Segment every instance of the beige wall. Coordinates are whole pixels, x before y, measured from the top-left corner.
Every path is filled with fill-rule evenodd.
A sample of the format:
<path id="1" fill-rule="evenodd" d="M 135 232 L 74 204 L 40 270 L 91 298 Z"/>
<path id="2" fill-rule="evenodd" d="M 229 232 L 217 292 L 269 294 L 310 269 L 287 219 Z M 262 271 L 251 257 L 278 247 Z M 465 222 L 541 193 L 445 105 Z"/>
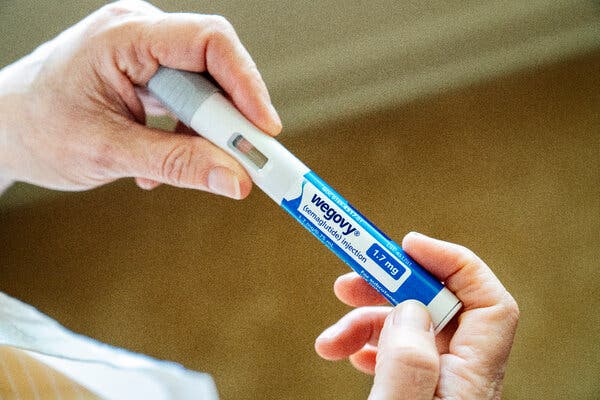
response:
<path id="1" fill-rule="evenodd" d="M 415 230 L 468 245 L 486 260 L 518 300 L 523 316 L 506 378 L 506 399 L 595 399 L 600 393 L 600 250 L 600 53 L 588 56 L 388 110 L 282 138 L 286 145 L 393 238 L 400 240 L 406 231 Z M 31 303 L 74 330 L 111 343 L 213 373 L 224 399 L 366 399 L 370 379 L 353 371 L 347 363 L 334 364 L 318 359 L 311 344 L 318 333 L 348 309 L 336 301 L 330 288 L 335 277 L 348 268 L 257 189 L 246 201 L 238 202 L 191 191 L 164 187 L 149 193 L 138 190 L 129 180 L 89 192 L 66 194 L 40 203 L 0 209 L 0 289 Z M 25 188 L 18 185 L 1 200 L 7 202 Z"/>

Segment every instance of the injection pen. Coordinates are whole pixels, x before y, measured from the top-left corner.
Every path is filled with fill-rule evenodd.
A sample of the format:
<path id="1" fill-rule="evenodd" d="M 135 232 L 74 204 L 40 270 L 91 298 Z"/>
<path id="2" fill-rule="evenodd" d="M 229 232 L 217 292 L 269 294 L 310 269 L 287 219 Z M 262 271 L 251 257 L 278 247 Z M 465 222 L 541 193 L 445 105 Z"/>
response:
<path id="1" fill-rule="evenodd" d="M 462 304 L 448 289 L 356 210 L 348 202 L 276 140 L 261 131 L 245 118 L 211 81 L 200 74 L 160 67 L 148 84 L 149 91 L 184 123 L 238 160 L 248 172 L 255 184 L 291 215 L 394 305 L 408 299 L 415 299 L 426 305 L 431 315 L 435 331 L 439 332 L 461 308 Z"/>

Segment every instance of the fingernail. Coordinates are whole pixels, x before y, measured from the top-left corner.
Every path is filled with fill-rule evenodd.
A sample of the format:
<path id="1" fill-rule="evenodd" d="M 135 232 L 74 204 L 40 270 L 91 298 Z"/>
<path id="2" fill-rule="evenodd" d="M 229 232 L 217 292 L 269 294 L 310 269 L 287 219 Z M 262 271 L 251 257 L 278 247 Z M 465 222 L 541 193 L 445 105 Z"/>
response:
<path id="1" fill-rule="evenodd" d="M 208 186 L 211 192 L 229 197 L 235 199 L 240 199 L 241 197 L 240 183 L 236 175 L 232 171 L 225 167 L 215 167 L 209 172 L 208 179 Z"/>
<path id="2" fill-rule="evenodd" d="M 280 118 L 276 110 L 272 104 L 270 103 L 268 103 L 268 108 L 270 116 L 277 126 L 280 127 L 282 126 L 282 123 Z"/>
<path id="3" fill-rule="evenodd" d="M 402 303 L 394 309 L 393 322 L 394 325 L 412 328 L 420 330 L 429 331 L 431 327 L 431 319 L 429 313 L 423 304 L 414 300 L 409 300 Z"/>
<path id="4" fill-rule="evenodd" d="M 328 328 L 319 335 L 316 340 L 330 340 L 334 338 L 339 335 L 343 329 L 338 324 L 334 324 Z"/>

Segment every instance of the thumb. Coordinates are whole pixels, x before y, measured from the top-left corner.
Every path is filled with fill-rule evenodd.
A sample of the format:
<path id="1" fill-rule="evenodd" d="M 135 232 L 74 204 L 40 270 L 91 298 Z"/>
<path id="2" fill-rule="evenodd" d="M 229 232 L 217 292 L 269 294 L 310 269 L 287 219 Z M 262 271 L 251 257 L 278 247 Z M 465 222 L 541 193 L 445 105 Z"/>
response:
<path id="1" fill-rule="evenodd" d="M 398 305 L 387 317 L 379 339 L 374 382 L 369 399 L 376 400 L 424 399 L 431 400 L 434 395 L 439 375 L 439 356 L 435 343 L 431 320 L 427 309 L 417 301 L 409 300 Z"/>
<path id="2" fill-rule="evenodd" d="M 203 190 L 237 199 L 245 198 L 251 190 L 252 182 L 248 174 L 238 162 L 225 152 L 207 140 L 199 136 L 191 136 L 163 131 L 135 124 L 126 138 L 126 142 L 122 144 L 123 156 L 118 165 L 120 169 L 119 173 L 124 176 L 128 176 L 168 184 L 173 186 Z"/>

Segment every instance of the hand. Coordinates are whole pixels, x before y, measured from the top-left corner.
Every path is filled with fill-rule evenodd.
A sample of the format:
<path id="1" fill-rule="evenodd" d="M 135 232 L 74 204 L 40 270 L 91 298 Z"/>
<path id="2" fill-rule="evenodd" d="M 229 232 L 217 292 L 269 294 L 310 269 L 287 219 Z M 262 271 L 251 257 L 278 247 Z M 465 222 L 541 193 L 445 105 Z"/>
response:
<path id="1" fill-rule="evenodd" d="M 318 337 L 315 346 L 318 353 L 325 359 L 337 360 L 349 357 L 351 362 L 358 370 L 375 375 L 370 399 L 500 399 L 504 372 L 513 341 L 519 315 L 517 304 L 485 263 L 469 250 L 458 245 L 434 239 L 415 233 L 410 233 L 403 239 L 403 249 L 438 278 L 463 302 L 464 311 L 435 337 L 427 309 L 419 302 L 407 301 L 394 308 L 371 305 L 385 304 L 385 299 L 355 273 L 340 276 L 333 287 L 337 297 L 348 305 L 361 307 L 352 311 Z"/>
<path id="2" fill-rule="evenodd" d="M 245 170 L 232 158 L 203 138 L 192 133 L 180 125 L 177 134 L 145 127 L 146 115 L 166 112 L 148 94 L 144 87 L 160 65 L 197 72 L 208 71 L 228 94 L 243 114 L 258 127 L 270 135 L 277 135 L 281 129 L 281 123 L 271 103 L 267 89 L 254 63 L 230 24 L 223 17 L 197 14 L 167 14 L 143 1 L 121 1 L 104 7 L 37 49 L 33 53 L 0 71 L 0 180 L 24 181 L 50 188 L 64 190 L 82 190 L 95 187 L 123 177 L 135 177 L 139 187 L 150 189 L 161 183 L 210 191 L 235 198 L 244 198 L 251 190 L 251 181 Z"/>

